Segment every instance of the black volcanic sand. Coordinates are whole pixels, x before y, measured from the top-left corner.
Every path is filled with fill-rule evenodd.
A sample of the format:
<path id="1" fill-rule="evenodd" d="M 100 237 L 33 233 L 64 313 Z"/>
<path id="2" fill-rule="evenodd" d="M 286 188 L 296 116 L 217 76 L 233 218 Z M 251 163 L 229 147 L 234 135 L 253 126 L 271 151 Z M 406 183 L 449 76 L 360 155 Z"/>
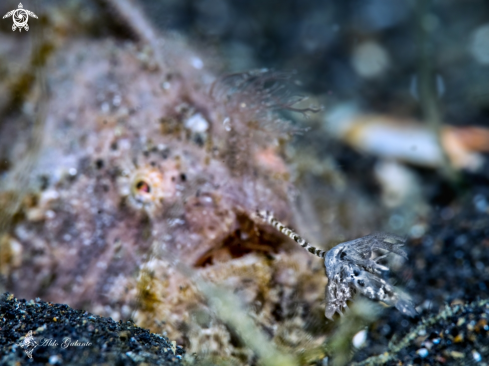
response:
<path id="1" fill-rule="evenodd" d="M 412 365 L 482 365 L 488 360 L 489 352 L 489 300 L 481 300 L 467 305 L 456 305 L 448 306 L 437 315 L 427 318 L 400 340 L 394 341 L 388 351 L 379 356 L 370 358 L 356 364 L 356 366 L 365 365 L 371 366 L 383 364 L 391 366 Z"/>
<path id="2" fill-rule="evenodd" d="M 388 352 L 393 358 L 386 365 L 468 365 L 472 364 L 487 365 L 489 359 L 489 184 L 486 177 L 465 177 L 471 186 L 465 187 L 462 194 L 455 194 L 450 203 L 440 201 L 440 196 L 433 195 L 430 203 L 436 208 L 427 223 L 427 231 L 420 239 L 411 239 L 405 247 L 409 258 L 400 275 L 407 280 L 404 287 L 415 299 L 419 316 L 411 319 L 404 317 L 392 308 L 384 312 L 383 316 L 369 328 L 366 346 L 355 354 L 354 361 L 360 362 L 368 357 Z M 380 364 L 379 359 L 372 359 L 371 365 Z M 447 192 L 447 189 L 434 189 L 433 192 Z"/>
<path id="3" fill-rule="evenodd" d="M 29 301 L 17 299 L 8 292 L 0 296 L 0 365 L 48 365 L 52 364 L 77 365 L 180 365 L 184 351 L 180 346 L 176 346 L 174 354 L 172 347 L 172 343 L 166 338 L 138 327 L 131 322 L 116 322 L 109 318 L 97 316 L 81 310 L 75 310 L 66 305 L 52 303 L 40 301 Z M 35 341 L 39 344 L 34 350 L 30 360 L 22 347 L 17 346 L 31 329 Z M 69 337 L 72 343 L 76 341 L 80 344 L 90 343 L 90 345 L 62 347 L 63 340 Z M 46 339 L 58 342 L 56 346 L 41 346 Z"/>

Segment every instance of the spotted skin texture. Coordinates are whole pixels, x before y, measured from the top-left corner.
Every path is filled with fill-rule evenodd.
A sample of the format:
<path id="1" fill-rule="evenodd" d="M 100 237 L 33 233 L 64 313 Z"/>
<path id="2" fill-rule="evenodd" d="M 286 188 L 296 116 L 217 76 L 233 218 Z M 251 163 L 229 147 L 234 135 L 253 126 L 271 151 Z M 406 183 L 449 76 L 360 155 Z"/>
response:
<path id="1" fill-rule="evenodd" d="M 275 219 L 272 213 L 268 211 L 257 211 L 257 216 L 274 227 L 279 231 L 290 237 L 309 252 L 324 259 L 326 273 L 329 281 L 326 291 L 327 303 L 325 313 L 326 318 L 332 319 L 335 313 L 341 313 L 347 307 L 347 303 L 357 291 L 371 300 L 382 302 L 395 307 L 404 314 L 410 316 L 416 316 L 414 304 L 409 296 L 403 293 L 380 277 L 383 271 L 388 271 L 388 268 L 378 263 L 380 259 L 384 258 L 390 253 L 394 253 L 407 259 L 407 255 L 400 247 L 404 245 L 405 239 L 395 235 L 380 233 L 370 235 L 339 244 L 329 251 L 324 251 L 316 248 L 290 229 Z M 373 253 L 382 251 L 386 252 L 372 260 Z"/>

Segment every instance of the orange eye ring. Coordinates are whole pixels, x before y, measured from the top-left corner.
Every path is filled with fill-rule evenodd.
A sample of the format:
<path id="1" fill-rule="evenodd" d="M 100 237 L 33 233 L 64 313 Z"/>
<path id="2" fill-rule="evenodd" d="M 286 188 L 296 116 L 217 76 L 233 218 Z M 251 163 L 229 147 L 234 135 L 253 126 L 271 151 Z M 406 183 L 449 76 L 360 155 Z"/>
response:
<path id="1" fill-rule="evenodd" d="M 137 182 L 135 186 L 136 190 L 140 191 L 138 192 L 149 193 L 147 194 L 151 193 L 151 187 L 148 183 L 143 180 L 141 180 Z"/>

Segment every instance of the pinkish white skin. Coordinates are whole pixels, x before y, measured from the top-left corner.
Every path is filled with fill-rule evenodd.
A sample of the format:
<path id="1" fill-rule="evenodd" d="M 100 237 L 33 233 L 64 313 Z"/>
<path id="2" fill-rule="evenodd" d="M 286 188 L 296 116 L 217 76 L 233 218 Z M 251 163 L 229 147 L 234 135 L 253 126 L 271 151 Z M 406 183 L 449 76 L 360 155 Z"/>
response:
<path id="1" fill-rule="evenodd" d="M 236 215 L 249 215 L 264 202 L 285 217 L 289 211 L 287 198 L 288 182 L 283 179 L 271 179 L 249 155 L 268 148 L 276 150 L 276 139 L 284 133 L 268 128 L 264 132 L 260 127 L 266 106 L 255 105 L 250 109 L 239 106 L 239 100 L 246 104 L 250 99 L 252 87 L 242 96 L 239 91 L 232 91 L 233 107 L 228 106 L 217 96 L 208 93 L 212 82 L 207 71 L 184 65 L 179 69 L 145 69 L 145 61 L 141 61 L 141 50 L 130 44 L 120 45 L 110 41 L 100 42 L 77 41 L 61 50 L 56 57 L 50 77 L 53 93 L 44 131 L 45 137 L 38 163 L 32 171 L 33 182 L 41 176 L 47 177 L 49 190 L 57 193 L 57 199 L 46 202 L 42 209 L 49 213 L 36 222 L 21 221 L 14 229 L 13 235 L 23 246 L 24 262 L 11 274 L 7 288 L 20 297 L 34 298 L 42 294 L 46 300 L 68 303 L 73 306 L 124 305 L 104 296 L 119 280 L 121 275 L 129 276 L 154 253 L 164 256 L 168 249 L 184 262 L 193 266 L 205 254 L 222 245 L 223 240 L 241 228 Z M 208 131 L 189 131 L 184 122 L 198 113 L 209 123 Z M 175 45 L 169 59 L 179 56 L 194 57 L 181 45 Z M 233 129 L 230 134 L 217 116 L 231 117 Z M 224 93 L 229 86 L 223 86 L 217 82 L 216 87 Z M 247 125 L 247 121 L 259 121 L 252 126 Z M 246 138 L 252 128 L 253 138 Z"/>

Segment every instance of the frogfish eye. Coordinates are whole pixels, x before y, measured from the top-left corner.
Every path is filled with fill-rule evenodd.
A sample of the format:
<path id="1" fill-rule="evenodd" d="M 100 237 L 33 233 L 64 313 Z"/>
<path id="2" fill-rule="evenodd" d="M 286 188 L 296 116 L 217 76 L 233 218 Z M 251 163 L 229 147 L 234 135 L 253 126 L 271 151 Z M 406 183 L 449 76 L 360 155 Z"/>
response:
<path id="1" fill-rule="evenodd" d="M 140 192 L 149 193 L 151 192 L 151 188 L 149 184 L 142 180 L 141 180 L 137 182 L 135 186 L 138 191 Z"/>

